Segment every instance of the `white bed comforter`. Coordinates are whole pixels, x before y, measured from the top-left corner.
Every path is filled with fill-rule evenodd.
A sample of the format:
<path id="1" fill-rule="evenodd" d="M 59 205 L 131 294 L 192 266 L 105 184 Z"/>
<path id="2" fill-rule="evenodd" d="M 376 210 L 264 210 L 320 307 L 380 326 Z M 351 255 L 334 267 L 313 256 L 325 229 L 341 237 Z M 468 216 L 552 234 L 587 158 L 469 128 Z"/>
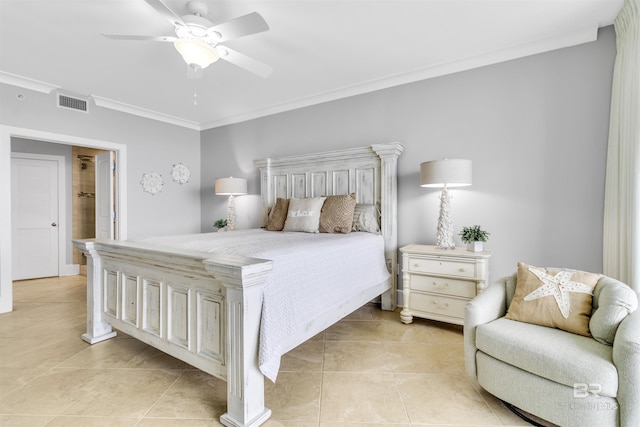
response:
<path id="1" fill-rule="evenodd" d="M 384 241 L 381 236 L 362 232 L 343 234 L 314 234 L 294 232 L 271 232 L 259 229 L 219 233 L 211 233 L 138 239 L 137 242 L 171 248 L 250 257 L 273 260 L 273 269 L 265 284 L 259 347 L 259 363 L 262 373 L 268 378 L 275 382 L 280 364 L 280 357 L 287 350 L 283 347 L 288 337 L 297 332 L 300 326 L 311 319 L 321 316 L 324 312 L 366 288 L 390 278 L 384 261 Z"/>

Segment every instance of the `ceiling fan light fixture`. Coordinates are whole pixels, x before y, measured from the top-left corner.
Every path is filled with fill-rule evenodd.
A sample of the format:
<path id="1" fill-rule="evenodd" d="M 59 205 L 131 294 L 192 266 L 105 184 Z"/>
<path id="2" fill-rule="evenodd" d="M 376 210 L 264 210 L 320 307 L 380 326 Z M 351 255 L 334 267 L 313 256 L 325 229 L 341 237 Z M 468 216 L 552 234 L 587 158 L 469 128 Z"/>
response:
<path id="1" fill-rule="evenodd" d="M 199 39 L 187 38 L 180 38 L 174 41 L 174 46 L 188 65 L 196 65 L 203 69 L 207 67 L 218 60 L 219 56 L 215 48 Z"/>
<path id="2" fill-rule="evenodd" d="M 209 27 L 213 26 L 212 22 L 202 17 L 195 15 L 186 15 L 181 17 L 184 23 L 185 23 L 187 28 L 181 27 L 186 30 L 196 37 L 204 37 L 206 34 Z M 176 27 L 177 32 L 180 27 Z"/>

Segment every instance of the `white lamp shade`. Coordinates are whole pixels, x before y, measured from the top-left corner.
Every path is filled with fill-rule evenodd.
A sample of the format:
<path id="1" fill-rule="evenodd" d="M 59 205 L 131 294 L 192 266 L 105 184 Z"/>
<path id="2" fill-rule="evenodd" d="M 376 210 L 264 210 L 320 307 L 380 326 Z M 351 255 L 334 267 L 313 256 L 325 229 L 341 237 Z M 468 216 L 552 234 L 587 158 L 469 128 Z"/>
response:
<path id="1" fill-rule="evenodd" d="M 196 65 L 203 69 L 215 62 L 219 59 L 219 55 L 213 46 L 211 46 L 199 39 L 185 38 L 180 38 L 174 41 L 174 46 L 188 65 Z"/>
<path id="2" fill-rule="evenodd" d="M 424 162 L 421 165 L 421 174 L 420 185 L 423 187 L 451 187 L 468 186 L 472 184 L 472 161 L 465 159 L 444 159 Z"/>
<path id="3" fill-rule="evenodd" d="M 215 180 L 215 191 L 216 195 L 242 195 L 247 194 L 247 179 L 230 177 L 228 178 L 220 178 Z"/>

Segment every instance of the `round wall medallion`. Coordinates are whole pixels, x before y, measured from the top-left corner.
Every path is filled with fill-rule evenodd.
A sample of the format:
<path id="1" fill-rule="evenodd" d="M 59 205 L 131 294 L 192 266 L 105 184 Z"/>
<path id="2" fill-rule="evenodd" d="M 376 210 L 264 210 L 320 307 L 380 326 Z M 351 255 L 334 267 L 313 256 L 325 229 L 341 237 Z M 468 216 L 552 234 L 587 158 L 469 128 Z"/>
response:
<path id="1" fill-rule="evenodd" d="M 183 184 L 188 182 L 191 174 L 189 168 L 185 165 L 180 163 L 172 165 L 171 175 L 173 181 L 179 184 Z"/>
<path id="2" fill-rule="evenodd" d="M 144 173 L 140 182 L 142 186 L 144 191 L 150 194 L 154 195 L 162 191 L 164 183 L 163 179 L 161 175 L 155 172 L 150 172 L 148 173 Z"/>

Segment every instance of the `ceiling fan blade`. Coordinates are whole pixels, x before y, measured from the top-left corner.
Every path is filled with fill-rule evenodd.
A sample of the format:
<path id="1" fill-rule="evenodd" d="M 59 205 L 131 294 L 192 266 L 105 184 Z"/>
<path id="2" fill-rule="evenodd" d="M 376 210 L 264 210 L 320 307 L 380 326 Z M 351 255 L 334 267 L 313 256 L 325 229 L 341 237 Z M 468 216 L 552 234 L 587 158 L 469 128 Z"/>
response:
<path id="1" fill-rule="evenodd" d="M 263 32 L 269 30 L 269 26 L 261 15 L 255 11 L 251 13 L 216 25 L 215 25 L 207 30 L 207 35 L 213 35 L 216 33 L 220 35 L 217 41 L 221 42 L 242 37 L 248 35 Z"/>
<path id="2" fill-rule="evenodd" d="M 186 25 L 182 19 L 174 12 L 160 0 L 145 0 L 145 1 L 168 20 L 174 27 L 179 26 L 186 27 Z"/>
<path id="3" fill-rule="evenodd" d="M 272 73 L 273 69 L 272 67 L 238 52 L 227 47 L 219 46 L 216 48 L 220 55 L 220 59 L 225 60 L 243 69 L 263 78 L 267 77 Z"/>
<path id="4" fill-rule="evenodd" d="M 132 35 L 105 34 L 103 32 L 101 35 L 106 38 L 118 40 L 123 40 L 146 41 L 152 41 L 173 42 L 178 38 L 171 36 L 154 36 Z"/>

